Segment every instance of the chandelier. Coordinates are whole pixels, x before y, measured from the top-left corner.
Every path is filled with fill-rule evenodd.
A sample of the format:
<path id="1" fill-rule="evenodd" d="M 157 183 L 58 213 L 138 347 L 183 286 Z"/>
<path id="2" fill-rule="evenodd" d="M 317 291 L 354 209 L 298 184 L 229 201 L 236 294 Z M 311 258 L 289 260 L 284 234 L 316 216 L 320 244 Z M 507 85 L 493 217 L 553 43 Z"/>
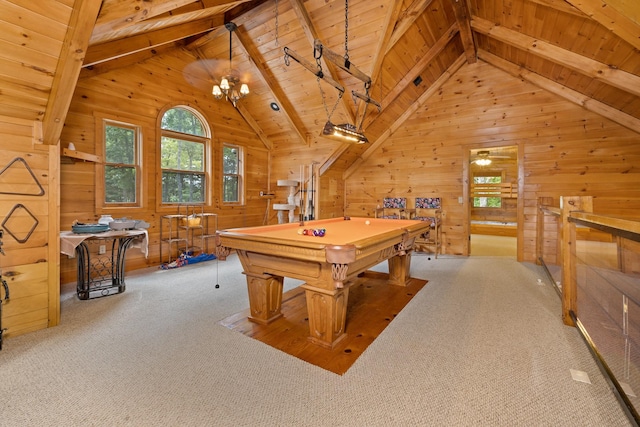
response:
<path id="1" fill-rule="evenodd" d="M 224 25 L 229 32 L 229 67 L 228 74 L 223 75 L 220 79 L 220 84 L 214 84 L 212 92 L 213 96 L 217 99 L 221 99 L 224 95 L 224 98 L 231 101 L 234 107 L 236 107 L 238 100 L 249 94 L 249 89 L 247 83 L 241 83 L 239 77 L 233 74 L 232 63 L 232 32 L 237 29 L 236 23 L 230 22 Z M 237 87 L 240 82 L 240 87 L 238 91 Z"/>

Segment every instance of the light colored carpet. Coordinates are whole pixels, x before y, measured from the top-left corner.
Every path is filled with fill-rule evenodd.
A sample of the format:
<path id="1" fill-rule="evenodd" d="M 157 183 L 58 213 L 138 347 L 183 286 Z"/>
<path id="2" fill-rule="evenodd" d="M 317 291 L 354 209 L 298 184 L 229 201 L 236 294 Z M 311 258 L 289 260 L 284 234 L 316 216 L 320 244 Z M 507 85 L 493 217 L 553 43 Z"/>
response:
<path id="1" fill-rule="evenodd" d="M 517 239 L 513 237 L 488 235 L 472 234 L 470 242 L 470 256 L 496 256 L 517 257 Z"/>
<path id="2" fill-rule="evenodd" d="M 63 294 L 61 326 L 6 340 L 0 353 L 0 426 L 499 426 L 618 426 L 631 425 L 578 333 L 560 322 L 560 300 L 551 286 L 536 283 L 543 276 L 541 268 L 503 257 L 443 257 L 428 261 L 426 256 L 414 255 L 411 275 L 429 280 L 429 286 L 422 289 L 344 376 L 338 376 L 223 327 L 218 321 L 247 307 L 246 284 L 235 254 L 227 262 L 207 262 L 173 270 L 154 270 L 128 277 L 126 293 L 82 302 L 71 291 Z M 587 372 L 592 384 L 572 380 L 570 368 Z M 287 289 L 300 284 L 285 279 Z M 215 289 L 217 269 L 221 288 Z M 374 268 L 385 272 L 386 263 Z"/>

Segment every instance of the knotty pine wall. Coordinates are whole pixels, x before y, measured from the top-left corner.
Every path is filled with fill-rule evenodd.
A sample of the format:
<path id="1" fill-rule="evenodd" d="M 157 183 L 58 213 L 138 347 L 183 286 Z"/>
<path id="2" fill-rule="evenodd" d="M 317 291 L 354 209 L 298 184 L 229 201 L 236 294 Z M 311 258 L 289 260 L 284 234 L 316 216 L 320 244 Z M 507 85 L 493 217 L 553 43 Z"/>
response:
<path id="1" fill-rule="evenodd" d="M 2 249 L 4 253 L 0 254 L 0 272 L 9 289 L 9 300 L 1 286 L 2 311 L 1 327 L 6 330 L 4 337 L 10 337 L 59 324 L 60 311 L 59 307 L 60 297 L 58 277 L 59 266 L 58 191 L 59 163 L 56 147 L 42 144 L 42 129 L 41 122 L 11 117 L 0 116 L 0 226 L 4 232 Z"/>
<path id="2" fill-rule="evenodd" d="M 468 182 L 468 153 L 470 149 L 515 145 L 519 147 L 519 260 L 535 261 L 535 245 L 536 205 L 538 197 L 550 197 L 557 201 L 562 196 L 591 195 L 597 198 L 640 199 L 640 135 L 609 120 L 480 61 L 476 64 L 463 66 L 437 93 L 350 176 L 345 183 L 346 213 L 350 215 L 372 215 L 375 207 L 387 196 L 408 197 L 411 204 L 414 197 L 441 197 L 443 206 L 443 253 L 468 255 L 469 204 L 466 199 Z M 618 204 L 594 203 L 597 212 L 616 211 Z"/>
<path id="3" fill-rule="evenodd" d="M 162 215 L 177 213 L 176 207 L 160 207 L 159 135 L 157 131 L 159 117 L 166 109 L 180 105 L 187 105 L 196 109 L 206 117 L 212 131 L 213 169 L 211 186 L 212 200 L 205 208 L 205 212 L 218 213 L 220 229 L 263 224 L 268 199 L 259 198 L 259 192 L 268 189 L 269 151 L 237 112 L 229 103 L 215 99 L 186 81 L 179 69 L 196 59 L 185 52 L 177 50 L 170 57 L 158 56 L 141 64 L 100 73 L 84 70 L 77 85 L 61 139 L 61 149 L 73 142 L 78 151 L 95 154 L 101 152 L 96 145 L 97 122 L 104 117 L 142 126 L 143 137 L 143 173 L 144 192 L 141 208 L 104 209 L 96 204 L 96 163 L 80 161 L 63 162 L 61 169 L 60 225 L 62 230 L 69 230 L 74 220 L 82 222 L 96 222 L 102 214 L 110 214 L 115 218 L 126 217 L 149 221 L 149 255 L 147 259 L 132 249 L 127 257 L 127 270 L 159 265 L 160 221 Z M 243 206 L 221 204 L 221 147 L 224 141 L 244 147 L 245 193 L 247 203 Z M 61 284 L 75 281 L 75 260 L 61 256 Z M 163 247 L 163 257 L 167 257 L 168 245 Z M 210 242 L 210 253 L 214 244 Z"/>

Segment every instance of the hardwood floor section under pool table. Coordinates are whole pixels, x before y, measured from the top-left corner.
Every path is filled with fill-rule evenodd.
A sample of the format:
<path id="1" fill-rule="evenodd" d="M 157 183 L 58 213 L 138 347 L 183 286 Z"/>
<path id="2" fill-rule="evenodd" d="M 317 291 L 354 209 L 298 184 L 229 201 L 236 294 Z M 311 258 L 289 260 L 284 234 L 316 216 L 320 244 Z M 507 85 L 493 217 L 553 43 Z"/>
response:
<path id="1" fill-rule="evenodd" d="M 283 277 L 289 277 L 305 281 L 301 288 L 305 290 L 309 323 L 309 341 L 324 347 L 333 348 L 345 335 L 345 321 L 350 287 L 359 274 L 387 259 L 389 266 L 388 282 L 393 285 L 405 287 L 409 280 L 411 254 L 416 237 L 429 231 L 430 227 L 426 221 L 346 217 L 322 220 L 225 230 L 217 232 L 216 247 L 219 259 L 224 260 L 231 249 L 235 249 L 240 259 L 247 281 L 251 314 L 249 320 L 262 324 L 269 324 L 282 316 Z M 305 230 L 325 230 L 324 237 L 309 235 Z"/>

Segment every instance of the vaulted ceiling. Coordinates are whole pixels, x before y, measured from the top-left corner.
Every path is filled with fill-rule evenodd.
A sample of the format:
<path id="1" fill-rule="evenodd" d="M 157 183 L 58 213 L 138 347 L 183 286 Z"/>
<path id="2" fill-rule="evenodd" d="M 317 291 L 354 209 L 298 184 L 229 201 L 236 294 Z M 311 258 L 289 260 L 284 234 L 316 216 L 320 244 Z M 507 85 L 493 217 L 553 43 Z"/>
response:
<path id="1" fill-rule="evenodd" d="M 232 34 L 232 66 L 250 84 L 251 94 L 237 104 L 237 109 L 268 148 L 276 149 L 318 138 L 325 121 L 360 125 L 371 143 L 367 145 L 341 144 L 331 157 L 352 163 L 366 151 L 384 142 L 415 110 L 437 96 L 440 86 L 465 64 L 483 61 L 539 86 L 640 133 L 640 3 L 636 0 L 261 0 L 104 0 L 99 11 L 86 5 L 76 11 L 77 22 L 94 21 L 95 25 L 79 24 L 72 34 L 72 41 L 81 47 L 88 46 L 81 65 L 80 79 L 179 53 L 190 58 L 183 68 L 184 83 L 202 89 L 203 96 L 211 96 L 211 86 L 229 65 L 229 33 L 224 24 L 233 21 L 238 27 Z M 47 108 L 52 124 L 69 101 L 71 95 L 49 101 Z M 60 75 L 58 85 L 69 87 L 78 75 L 71 63 L 66 77 Z M 48 141 L 55 141 L 60 129 L 52 131 Z M 279 112 L 268 107 L 273 101 L 281 107 Z M 317 39 L 324 50 L 313 49 Z"/>

